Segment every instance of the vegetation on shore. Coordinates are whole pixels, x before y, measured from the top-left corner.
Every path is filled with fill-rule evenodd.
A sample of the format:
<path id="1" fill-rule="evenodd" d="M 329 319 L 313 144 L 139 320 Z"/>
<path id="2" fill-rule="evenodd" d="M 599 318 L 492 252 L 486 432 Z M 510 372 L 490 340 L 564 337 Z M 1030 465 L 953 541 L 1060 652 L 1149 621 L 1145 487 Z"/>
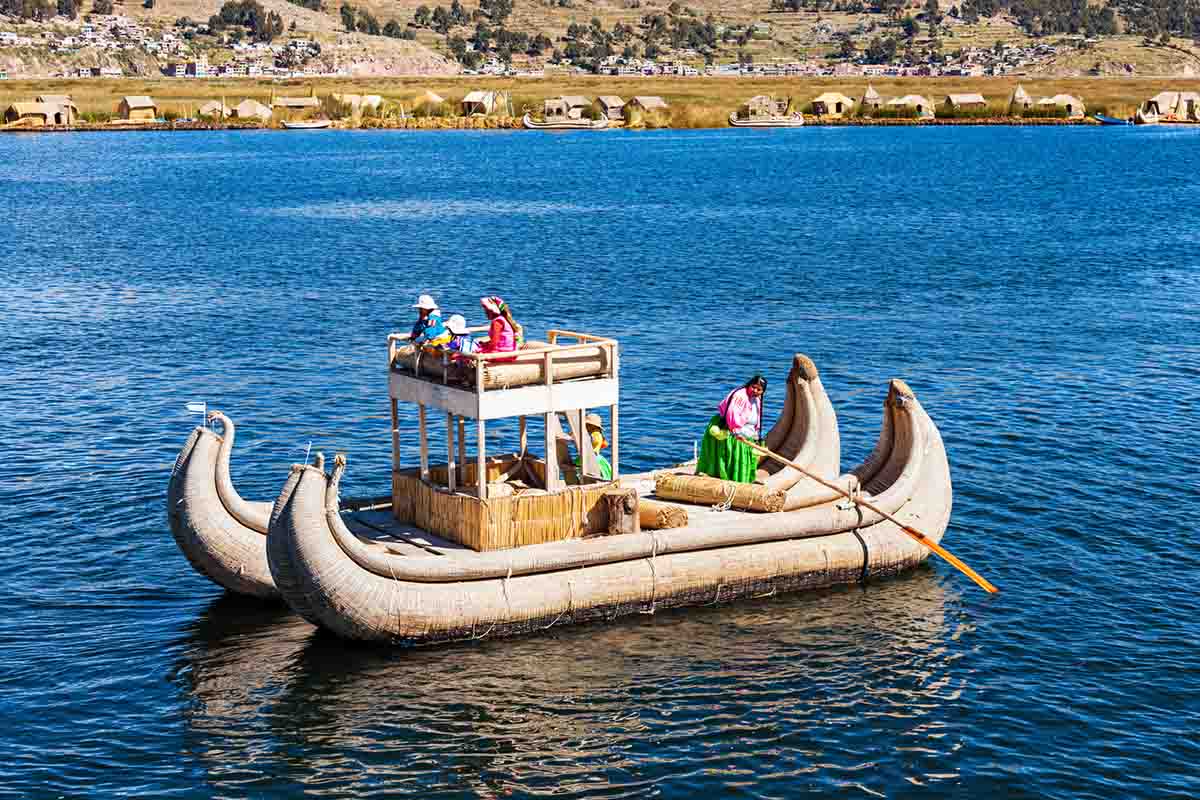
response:
<path id="1" fill-rule="evenodd" d="M 860 78 L 630 78 L 573 77 L 568 79 L 433 78 L 323 79 L 276 82 L 250 79 L 201 81 L 163 79 L 6 81 L 0 84 L 0 106 L 46 94 L 70 94 L 82 117 L 99 121 L 112 114 L 123 95 L 150 95 L 157 101 L 161 118 L 195 118 L 201 105 L 215 98 L 231 106 L 248 97 L 268 105 L 272 97 L 288 95 L 379 94 L 386 102 L 379 118 L 399 113 L 449 117 L 457 115 L 458 101 L 473 89 L 510 91 L 514 115 L 518 118 L 524 109 L 541 110 L 543 99 L 560 95 L 619 95 L 627 100 L 635 95 L 661 95 L 671 106 L 666 119 L 651 122 L 678 128 L 725 127 L 729 113 L 751 96 L 762 94 L 791 97 L 794 109 L 807 110 L 812 99 L 823 92 L 836 91 L 860 98 L 868 81 Z M 983 117 L 1007 116 L 1006 100 L 1019 82 L 1033 96 L 1067 93 L 1082 98 L 1090 113 L 1097 111 L 1120 117 L 1130 116 L 1142 101 L 1162 90 L 1196 90 L 1196 81 L 1187 79 L 1142 79 L 1086 78 L 1045 80 L 1008 78 L 883 78 L 869 81 L 882 96 L 921 94 L 937 105 L 948 93 L 981 93 L 990 103 Z M 427 89 L 446 98 L 446 108 L 431 107 L 419 100 Z"/>

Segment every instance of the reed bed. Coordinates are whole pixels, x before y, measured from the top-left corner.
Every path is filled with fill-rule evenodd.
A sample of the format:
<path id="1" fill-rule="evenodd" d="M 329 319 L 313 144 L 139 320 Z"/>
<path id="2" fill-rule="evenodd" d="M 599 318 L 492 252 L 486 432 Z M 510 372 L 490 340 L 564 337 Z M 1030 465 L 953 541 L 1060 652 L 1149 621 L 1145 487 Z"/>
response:
<path id="1" fill-rule="evenodd" d="M 422 109 L 429 117 L 455 116 L 462 96 L 474 89 L 511 91 L 514 117 L 518 118 L 525 108 L 539 111 L 545 98 L 565 94 L 615 94 L 627 99 L 635 95 L 659 95 L 671 105 L 670 120 L 672 127 L 725 127 L 729 113 L 754 94 L 790 96 L 799 108 L 824 91 L 837 90 L 858 98 L 870 82 L 883 97 L 920 93 L 938 105 L 947 93 L 979 92 L 995 104 L 1004 102 L 1019 82 L 1033 97 L 1065 93 L 1081 97 L 1090 111 L 1100 108 L 1115 116 L 1130 116 L 1143 100 L 1163 90 L 1198 90 L 1200 80 L 1193 78 L 1144 78 L 1088 77 L 1067 78 L 1013 77 L 960 78 L 941 77 L 905 78 L 826 77 L 816 78 L 622 78 L 597 76 L 541 79 L 463 77 L 346 78 L 291 79 L 278 82 L 255 79 L 225 79 L 195 80 L 166 78 L 11 80 L 0 82 L 0 106 L 44 94 L 70 94 L 83 115 L 113 114 L 122 95 L 148 94 L 156 99 L 162 112 L 192 118 L 205 101 L 224 98 L 229 106 L 249 97 L 268 104 L 272 95 L 354 93 L 382 95 L 392 109 L 412 111 L 420 94 L 430 89 L 447 99 L 445 110 Z"/>

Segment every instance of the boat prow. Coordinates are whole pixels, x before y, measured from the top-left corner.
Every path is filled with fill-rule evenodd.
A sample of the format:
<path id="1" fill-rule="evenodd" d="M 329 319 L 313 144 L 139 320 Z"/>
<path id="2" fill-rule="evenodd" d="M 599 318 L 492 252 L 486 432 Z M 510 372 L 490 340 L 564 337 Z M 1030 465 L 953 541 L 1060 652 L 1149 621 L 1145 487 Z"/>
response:
<path id="1" fill-rule="evenodd" d="M 900 572 L 923 561 L 929 552 L 878 513 L 840 498 L 775 513 L 720 511 L 704 506 L 689 506 L 686 527 L 543 543 L 481 553 L 461 547 L 415 546 L 357 537 L 338 511 L 338 488 L 347 462 L 339 455 L 330 475 L 318 466 L 295 465 L 271 514 L 268 547 L 269 568 L 285 600 L 306 619 L 343 637 L 364 640 L 422 643 L 518 634 L 548 627 L 679 606 L 716 603 L 746 597 L 847 583 Z M 940 432 L 905 383 L 893 380 L 884 403 L 884 423 L 874 453 L 855 470 L 839 479 L 874 505 L 938 542 L 948 525 L 952 502 L 950 472 Z M 818 463 L 832 464 L 830 437 L 801 431 L 795 437 Z M 782 428 L 773 429 L 768 439 L 788 441 L 799 416 L 794 405 Z M 793 380 L 814 386 L 801 365 Z M 815 421 L 826 418 L 814 391 Z M 807 402 L 798 390 L 792 402 Z"/>
<path id="2" fill-rule="evenodd" d="M 180 549 L 198 572 L 232 593 L 263 598 L 279 597 L 266 560 L 266 536 L 272 503 L 243 500 L 234 487 L 228 470 L 236 432 L 233 422 L 220 411 L 212 411 L 208 418 L 222 426 L 222 436 L 204 426 L 197 426 L 188 439 L 178 457 L 170 478 L 167 499 L 170 528 Z"/>

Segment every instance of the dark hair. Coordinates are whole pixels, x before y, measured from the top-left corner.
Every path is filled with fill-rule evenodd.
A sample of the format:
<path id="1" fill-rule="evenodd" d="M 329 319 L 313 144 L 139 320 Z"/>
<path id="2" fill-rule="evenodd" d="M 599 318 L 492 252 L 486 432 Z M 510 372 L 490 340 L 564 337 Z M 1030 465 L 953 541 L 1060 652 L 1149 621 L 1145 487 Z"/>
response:
<path id="1" fill-rule="evenodd" d="M 763 391 L 765 392 L 767 388 L 768 382 L 766 378 L 760 374 L 756 374 L 744 384 L 743 388 L 748 388 L 756 384 L 761 384 Z"/>

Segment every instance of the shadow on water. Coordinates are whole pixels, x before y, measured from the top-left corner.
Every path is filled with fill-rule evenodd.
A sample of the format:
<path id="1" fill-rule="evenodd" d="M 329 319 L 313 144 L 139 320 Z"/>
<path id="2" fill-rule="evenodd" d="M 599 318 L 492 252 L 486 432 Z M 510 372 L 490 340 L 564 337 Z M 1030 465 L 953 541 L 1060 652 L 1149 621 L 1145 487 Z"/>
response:
<path id="1" fill-rule="evenodd" d="M 959 692 L 948 641 L 960 633 L 953 613 L 959 597 L 934 570 L 923 568 L 904 578 L 868 585 L 717 607 L 675 610 L 611 623 L 557 629 L 517 639 L 469 642 L 429 649 L 394 649 L 353 645 L 322 633 L 282 609 L 223 598 L 213 603 L 192 626 L 178 673 L 190 701 L 189 738 L 213 785 L 274 785 L 272 775 L 287 772 L 289 780 L 370 792 L 372 786 L 412 785 L 413 790 L 538 792 L 553 787 L 566 794 L 604 787 L 612 794 L 645 794 L 646 783 L 672 782 L 668 760 L 686 750 L 714 768 L 768 770 L 811 775 L 821 785 L 864 759 L 861 749 L 880 746 L 846 731 L 848 721 L 875 717 L 874 723 L 920 739 L 931 753 L 950 743 L 923 737 L 935 708 Z"/>

